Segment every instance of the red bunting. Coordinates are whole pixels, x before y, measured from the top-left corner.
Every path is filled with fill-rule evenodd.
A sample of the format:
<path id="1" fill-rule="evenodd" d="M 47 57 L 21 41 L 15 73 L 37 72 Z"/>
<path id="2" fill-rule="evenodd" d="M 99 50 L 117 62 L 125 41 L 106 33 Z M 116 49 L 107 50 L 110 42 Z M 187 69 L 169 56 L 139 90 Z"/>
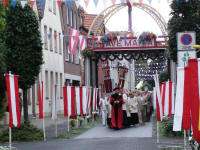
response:
<path id="1" fill-rule="evenodd" d="M 2 0 L 2 3 L 4 7 L 8 7 L 9 4 L 9 0 Z"/>
<path id="2" fill-rule="evenodd" d="M 143 0 L 139 0 L 140 5 L 142 2 L 143 4 Z"/>
<path id="3" fill-rule="evenodd" d="M 57 4 L 59 8 L 60 6 L 61 8 L 62 0 L 57 0 Z"/>
<path id="4" fill-rule="evenodd" d="M 112 4 L 115 5 L 116 1 L 117 0 L 112 0 Z"/>

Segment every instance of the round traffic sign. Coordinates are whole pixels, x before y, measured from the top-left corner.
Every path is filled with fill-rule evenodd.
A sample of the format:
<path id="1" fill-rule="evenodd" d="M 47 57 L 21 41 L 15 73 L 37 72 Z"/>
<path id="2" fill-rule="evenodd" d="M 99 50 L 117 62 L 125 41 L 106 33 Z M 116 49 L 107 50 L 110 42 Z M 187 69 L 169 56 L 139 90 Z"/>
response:
<path id="1" fill-rule="evenodd" d="M 181 37 L 181 43 L 184 45 L 190 45 L 192 42 L 192 36 L 189 34 L 183 34 Z"/>

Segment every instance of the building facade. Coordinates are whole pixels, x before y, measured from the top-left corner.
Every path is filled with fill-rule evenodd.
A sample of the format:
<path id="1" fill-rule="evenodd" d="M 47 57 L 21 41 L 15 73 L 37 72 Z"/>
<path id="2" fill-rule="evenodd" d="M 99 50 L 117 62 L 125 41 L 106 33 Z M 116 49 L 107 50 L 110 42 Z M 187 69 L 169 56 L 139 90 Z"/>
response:
<path id="1" fill-rule="evenodd" d="M 73 2 L 71 5 L 67 5 L 66 3 L 62 3 L 61 8 L 61 14 L 62 30 L 64 38 L 63 40 L 64 40 L 63 44 L 64 54 L 63 58 L 64 60 L 64 75 L 65 85 L 71 85 L 78 86 L 83 83 L 81 83 L 81 75 L 82 77 L 81 68 L 81 54 L 79 46 L 77 46 L 76 51 L 76 52 L 74 55 L 70 53 L 69 48 L 69 38 L 71 38 L 70 35 L 70 28 L 78 31 L 80 36 L 80 29 L 83 23 L 84 15 L 84 11 L 81 7 L 77 7 L 77 6 L 73 0 Z"/>
<path id="2" fill-rule="evenodd" d="M 41 36 L 43 44 L 43 59 L 44 63 L 41 67 L 41 71 L 35 85 L 30 89 L 28 93 L 29 93 L 28 98 L 29 96 L 29 114 L 35 116 L 38 114 L 38 104 L 37 95 L 38 83 L 39 83 L 43 82 L 44 88 L 44 102 L 45 106 L 44 107 L 45 115 L 51 116 L 53 107 L 52 106 L 53 103 L 56 103 L 56 108 L 58 112 L 62 112 L 63 108 L 62 92 L 62 88 L 64 84 L 64 70 L 63 55 L 64 57 L 63 48 L 63 38 L 61 22 L 60 17 L 60 9 L 58 5 L 55 0 L 47 0 L 45 1 L 35 1 L 37 2 L 33 5 L 36 5 L 39 15 Z"/>

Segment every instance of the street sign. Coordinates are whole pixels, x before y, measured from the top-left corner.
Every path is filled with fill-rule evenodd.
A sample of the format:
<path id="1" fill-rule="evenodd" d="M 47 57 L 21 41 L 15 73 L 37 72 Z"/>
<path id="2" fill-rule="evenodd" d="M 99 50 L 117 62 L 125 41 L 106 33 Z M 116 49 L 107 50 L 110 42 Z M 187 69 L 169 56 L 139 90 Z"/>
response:
<path id="1" fill-rule="evenodd" d="M 185 67 L 187 65 L 188 59 L 192 58 L 196 58 L 196 51 L 195 50 L 191 50 L 189 51 L 179 51 L 178 54 L 178 67 Z"/>
<path id="2" fill-rule="evenodd" d="M 193 45 L 197 44 L 196 43 L 196 33 L 194 32 L 180 32 L 178 33 L 177 34 L 177 47 L 179 51 L 184 50 L 194 50 Z"/>

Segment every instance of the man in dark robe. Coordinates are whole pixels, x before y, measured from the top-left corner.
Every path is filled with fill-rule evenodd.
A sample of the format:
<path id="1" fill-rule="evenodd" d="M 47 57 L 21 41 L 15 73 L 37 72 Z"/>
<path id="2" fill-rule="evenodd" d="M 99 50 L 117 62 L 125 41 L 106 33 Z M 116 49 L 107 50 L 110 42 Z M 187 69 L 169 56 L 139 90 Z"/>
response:
<path id="1" fill-rule="evenodd" d="M 122 95 L 121 95 L 117 92 L 116 92 L 111 96 L 110 101 L 111 106 L 112 104 L 111 117 L 111 128 L 118 129 L 124 128 L 123 127 L 123 115 L 122 104 L 124 103 Z"/>

